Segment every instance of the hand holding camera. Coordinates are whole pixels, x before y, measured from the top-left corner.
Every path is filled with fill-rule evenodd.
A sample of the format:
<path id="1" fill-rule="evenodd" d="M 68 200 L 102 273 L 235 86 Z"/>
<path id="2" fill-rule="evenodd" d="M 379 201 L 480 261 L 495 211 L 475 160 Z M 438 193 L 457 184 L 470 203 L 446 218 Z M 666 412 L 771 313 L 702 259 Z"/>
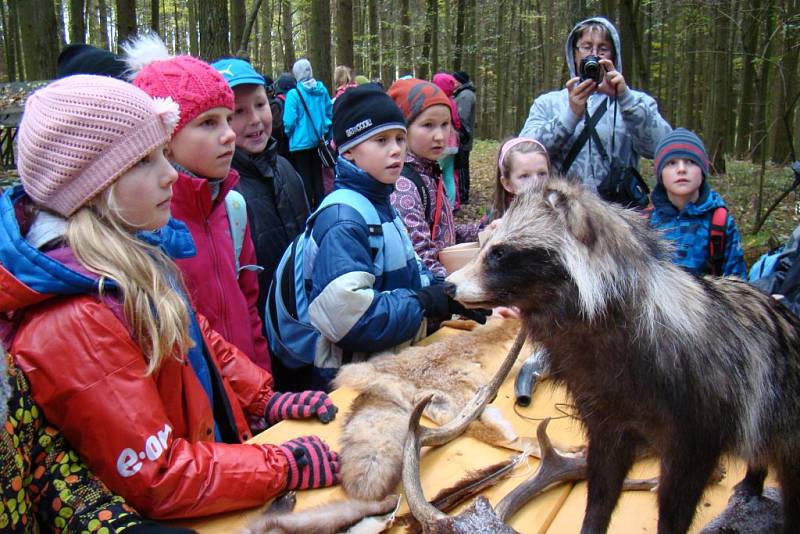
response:
<path id="1" fill-rule="evenodd" d="M 609 96 L 620 96 L 627 91 L 627 85 L 623 76 L 615 67 L 611 59 L 602 59 L 594 55 L 590 55 L 581 59 L 579 66 L 578 76 L 569 80 L 566 85 L 569 92 L 569 106 L 578 117 L 583 117 L 586 102 L 590 95 L 598 91 Z"/>
<path id="2" fill-rule="evenodd" d="M 598 89 L 600 92 L 609 96 L 621 96 L 628 90 L 626 82 L 621 72 L 617 71 L 613 63 L 610 59 L 600 59 L 599 62 L 604 74 L 604 82 L 599 85 Z"/>

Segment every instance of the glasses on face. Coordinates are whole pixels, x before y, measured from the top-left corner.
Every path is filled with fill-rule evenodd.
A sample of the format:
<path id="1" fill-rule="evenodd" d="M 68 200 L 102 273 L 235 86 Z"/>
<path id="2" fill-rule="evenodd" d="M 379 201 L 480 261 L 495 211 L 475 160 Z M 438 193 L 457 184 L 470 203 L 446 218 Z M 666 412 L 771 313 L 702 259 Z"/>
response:
<path id="1" fill-rule="evenodd" d="M 606 45 L 602 45 L 595 46 L 590 43 L 584 43 L 576 46 L 576 50 L 580 51 L 584 55 L 588 55 L 594 52 L 599 56 L 605 58 L 609 57 L 611 55 L 612 49 Z"/>

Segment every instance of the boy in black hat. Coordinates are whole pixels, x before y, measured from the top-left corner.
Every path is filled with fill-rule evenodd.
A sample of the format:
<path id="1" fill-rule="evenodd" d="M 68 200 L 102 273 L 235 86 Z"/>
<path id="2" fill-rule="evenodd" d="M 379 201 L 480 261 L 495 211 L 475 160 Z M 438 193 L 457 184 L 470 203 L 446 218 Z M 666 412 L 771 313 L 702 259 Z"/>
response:
<path id="1" fill-rule="evenodd" d="M 301 247 L 303 272 L 308 278 L 302 281 L 307 291 L 308 321 L 321 335 L 315 346 L 313 367 L 314 385 L 323 388 L 342 364 L 421 338 L 426 334 L 426 317 L 448 317 L 455 312 L 473 315 L 444 294 L 441 284 L 431 285 L 432 277 L 416 256 L 404 226 L 390 202 L 390 195 L 402 169 L 406 151 L 406 129 L 404 115 L 387 94 L 374 84 L 370 83 L 346 90 L 336 101 L 333 114 L 333 136 L 339 153 L 333 190 L 309 219 L 310 233 Z M 273 323 L 271 339 L 280 330 Z M 281 339 L 284 345 L 292 344 L 292 339 Z M 486 320 L 479 312 L 475 318 Z"/>

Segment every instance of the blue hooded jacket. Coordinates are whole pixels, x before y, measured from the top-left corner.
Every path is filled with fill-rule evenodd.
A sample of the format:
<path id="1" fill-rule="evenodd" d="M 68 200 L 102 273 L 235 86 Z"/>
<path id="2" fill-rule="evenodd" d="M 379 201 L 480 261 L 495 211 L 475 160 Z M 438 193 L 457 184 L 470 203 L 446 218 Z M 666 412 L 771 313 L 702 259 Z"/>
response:
<path id="1" fill-rule="evenodd" d="M 384 247 L 395 245 L 399 248 L 391 253 L 385 250 L 384 257 L 410 257 L 401 267 L 392 269 L 387 265 L 383 273 L 376 276 L 370 248 L 369 233 L 366 222 L 354 208 L 343 204 L 336 204 L 321 211 L 313 224 L 311 237 L 317 248 L 313 262 L 313 270 L 310 274 L 309 320 L 326 338 L 326 346 L 319 347 L 315 360 L 315 367 L 337 367 L 342 364 L 343 353 L 362 354 L 377 352 L 415 339 L 420 333 L 424 336 L 425 324 L 422 307 L 414 292 L 423 285 L 423 278 L 430 275 L 426 268 L 421 275 L 421 264 L 409 243 L 391 239 L 384 232 Z M 341 156 L 337 161 L 335 189 L 352 189 L 366 197 L 375 207 L 383 224 L 395 221 L 400 236 L 408 240 L 406 232 L 389 200 L 394 185 L 381 183 Z"/>
<path id="2" fill-rule="evenodd" d="M 316 85 L 309 90 L 302 83 L 298 83 L 296 88 L 289 91 L 287 95 L 283 115 L 284 129 L 289 139 L 289 152 L 304 150 L 316 147 L 318 143 L 318 138 L 326 138 L 332 123 L 332 103 L 327 90 L 321 81 L 317 81 Z M 301 93 L 309 113 L 307 113 L 300 100 L 299 93 Z"/>
<path id="3" fill-rule="evenodd" d="M 674 244 L 673 262 L 683 267 L 690 272 L 697 275 L 710 274 L 710 257 L 709 246 L 711 218 L 716 208 L 725 206 L 723 198 L 704 181 L 701 186 L 697 203 L 687 203 L 680 212 L 670 201 L 660 179 L 651 196 L 654 207 L 649 220 L 650 226 L 661 231 L 663 237 Z M 728 213 L 725 227 L 724 256 L 722 267 L 722 276 L 733 275 L 746 278 L 746 269 L 740 236 L 733 217 Z"/>

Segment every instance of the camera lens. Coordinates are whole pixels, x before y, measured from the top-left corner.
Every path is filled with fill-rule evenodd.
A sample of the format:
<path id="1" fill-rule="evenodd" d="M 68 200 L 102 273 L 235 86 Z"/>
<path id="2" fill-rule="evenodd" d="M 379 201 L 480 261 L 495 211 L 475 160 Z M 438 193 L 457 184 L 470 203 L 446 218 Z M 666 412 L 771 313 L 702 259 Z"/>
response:
<path id="1" fill-rule="evenodd" d="M 587 79 L 591 79 L 599 84 L 602 82 L 604 74 L 604 70 L 599 61 L 600 61 L 599 57 L 590 55 L 582 59 L 580 65 L 580 77 L 582 82 Z"/>

